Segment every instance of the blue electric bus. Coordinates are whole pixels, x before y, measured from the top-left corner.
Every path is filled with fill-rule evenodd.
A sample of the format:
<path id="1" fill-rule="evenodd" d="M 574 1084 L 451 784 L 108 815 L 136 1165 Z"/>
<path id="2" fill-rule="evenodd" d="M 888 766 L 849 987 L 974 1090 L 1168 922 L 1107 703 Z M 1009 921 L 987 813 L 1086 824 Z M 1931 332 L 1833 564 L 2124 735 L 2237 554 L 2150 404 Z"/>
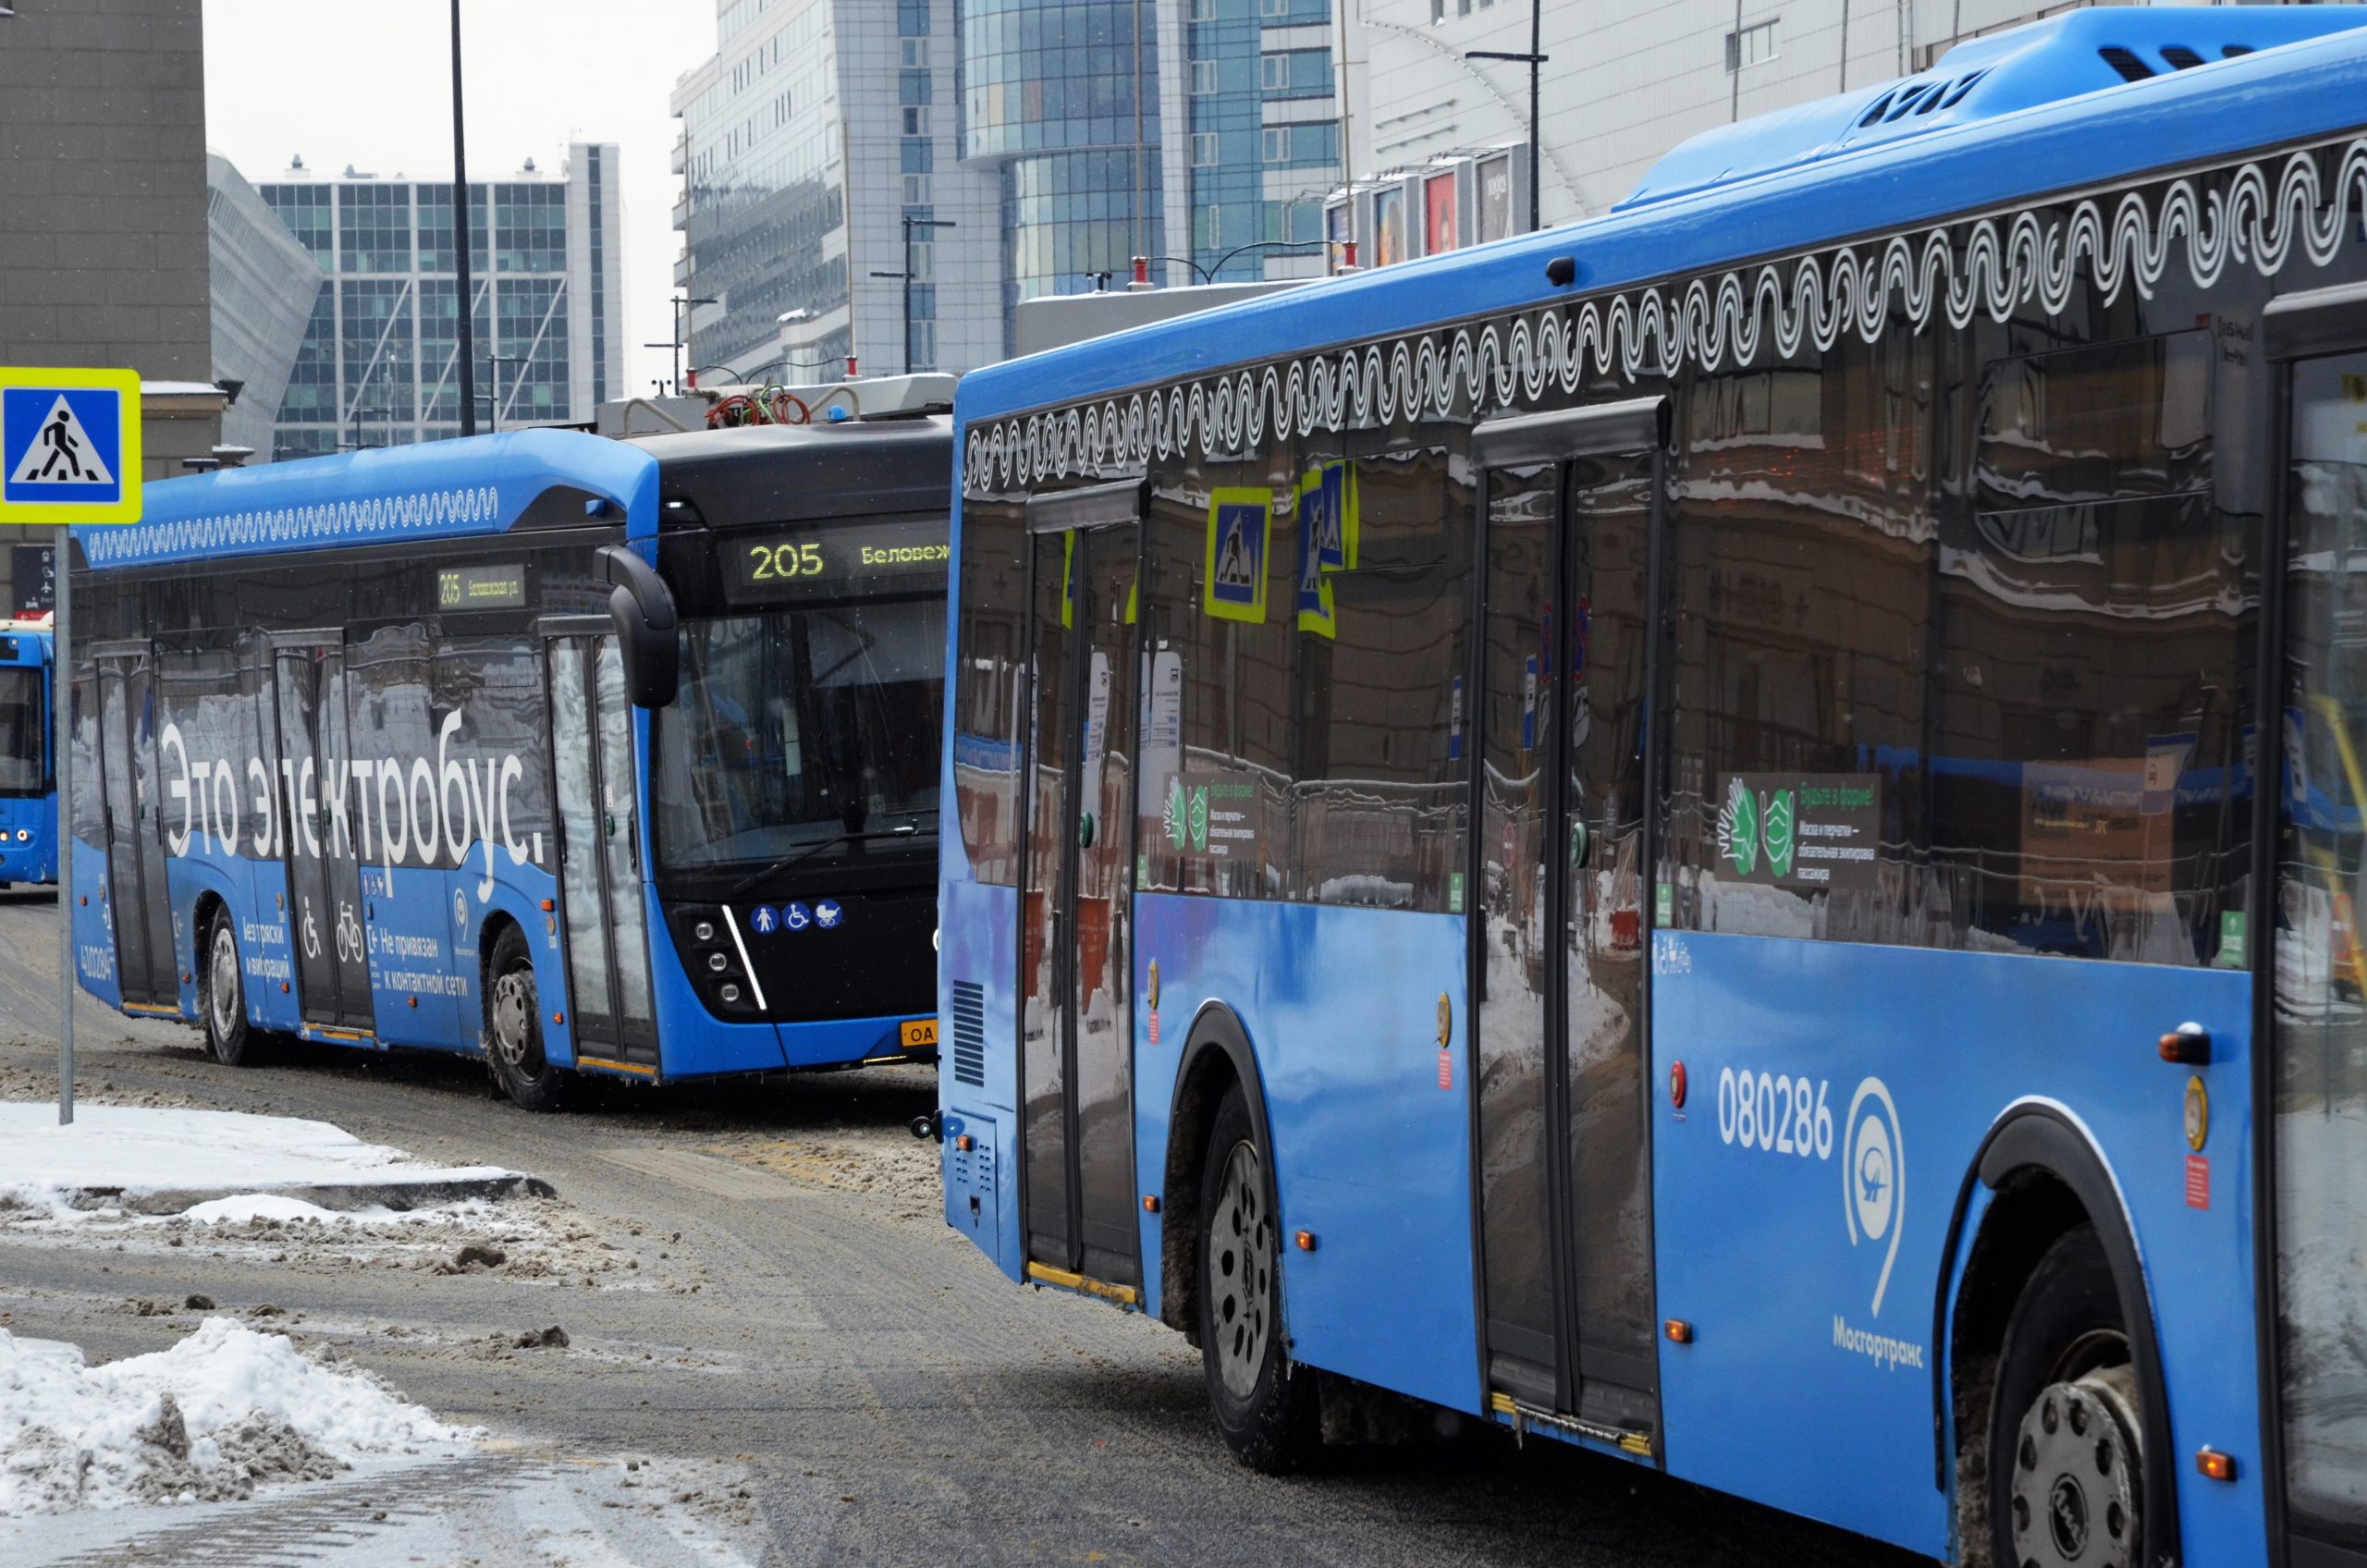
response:
<path id="1" fill-rule="evenodd" d="M 1998 1564 L 2367 1563 L 2367 966 L 2356 913 L 2367 844 L 2367 8 L 2087 9 L 1958 46 L 1923 73 L 1695 138 L 1603 217 L 1289 292 L 976 372 L 963 383 L 943 803 L 940 1114 L 946 1215 L 1013 1280 L 1084 1292 L 1175 1326 L 1197 1341 L 1221 1435 L 1246 1463 L 1280 1468 L 1386 1391 L 1641 1464 L 1934 1555 Z"/>
<path id="2" fill-rule="evenodd" d="M 152 485 L 141 523 L 80 530 L 76 578 L 73 929 L 81 985 L 122 1011 L 198 1022 L 221 1061 L 247 1061 L 264 1037 L 482 1053 L 510 1099 L 534 1110 L 558 1106 L 574 1073 L 644 1081 L 934 1059 L 935 841 L 950 436 L 943 416 L 915 415 L 615 440 L 543 429 L 223 472 Z"/>
<path id="3" fill-rule="evenodd" d="M 0 887 L 55 882 L 56 798 L 52 750 L 52 631 L 45 620 L 0 620 Z"/>

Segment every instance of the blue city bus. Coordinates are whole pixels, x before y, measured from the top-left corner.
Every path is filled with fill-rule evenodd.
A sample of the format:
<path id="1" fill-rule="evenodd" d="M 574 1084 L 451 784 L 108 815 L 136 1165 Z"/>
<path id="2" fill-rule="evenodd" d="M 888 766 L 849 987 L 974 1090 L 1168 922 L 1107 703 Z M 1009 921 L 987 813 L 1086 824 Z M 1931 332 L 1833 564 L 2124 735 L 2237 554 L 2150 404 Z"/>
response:
<path id="1" fill-rule="evenodd" d="M 1383 1394 L 1580 1446 L 1943 1558 L 1997 1563 L 2367 1563 L 2367 978 L 2356 908 L 2367 827 L 2367 8 L 2085 9 L 1956 46 L 1922 73 L 1696 137 L 1600 218 L 1289 291 L 976 372 L 963 382 L 943 795 L 940 1111 L 946 1217 L 1011 1278 L 1148 1313 L 1197 1342 L 1220 1434 L 1245 1463 L 1286 1468 L 1326 1429 L 1380 1429 Z"/>
<path id="2" fill-rule="evenodd" d="M 52 759 L 52 631 L 45 620 L 0 620 L 0 888 L 18 884 L 45 884 L 56 881 L 56 807 L 55 769 Z"/>
<path id="3" fill-rule="evenodd" d="M 152 485 L 142 522 L 76 534 L 74 938 L 81 985 L 121 1011 L 199 1023 L 216 1059 L 243 1063 L 267 1039 L 483 1053 L 501 1090 L 526 1109 L 555 1109 L 578 1073 L 651 1083 L 934 1058 L 935 840 L 950 435 L 945 418 L 917 415 L 615 440 L 543 429 L 227 471 Z"/>

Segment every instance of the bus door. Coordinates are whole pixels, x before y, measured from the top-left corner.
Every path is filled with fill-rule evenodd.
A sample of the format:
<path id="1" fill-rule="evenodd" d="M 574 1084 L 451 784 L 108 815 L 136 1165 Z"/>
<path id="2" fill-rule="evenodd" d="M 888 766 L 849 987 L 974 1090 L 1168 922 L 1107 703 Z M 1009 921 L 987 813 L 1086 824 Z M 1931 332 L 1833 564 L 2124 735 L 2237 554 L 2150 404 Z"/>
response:
<path id="1" fill-rule="evenodd" d="M 632 726 L 618 643 L 613 633 L 560 626 L 546 643 L 558 829 L 558 882 L 569 976 L 573 1040 L 577 1058 L 656 1067 L 659 1060 L 650 978 L 646 919 L 640 864 L 638 797 Z"/>
<path id="2" fill-rule="evenodd" d="M 1030 504 L 1033 704 L 1026 767 L 1032 796 L 1024 825 L 1021 981 L 1024 1195 L 1029 1269 L 1138 1289 L 1138 1232 L 1133 1192 L 1130 916 L 1134 855 L 1137 594 L 1142 485 L 1130 482 L 1049 496 Z"/>
<path id="3" fill-rule="evenodd" d="M 178 969 L 166 872 L 161 802 L 154 745 L 153 655 L 147 643 L 94 649 L 100 704 L 99 765 L 107 833 L 110 909 L 122 999 L 128 1004 L 169 1005 L 178 1002 Z"/>
<path id="4" fill-rule="evenodd" d="M 309 1023 L 367 1031 L 374 1022 L 361 900 L 358 829 L 350 802 L 342 643 L 336 632 L 274 640 L 273 682 L 286 833 L 285 861 L 292 909 L 301 1017 Z"/>
<path id="5" fill-rule="evenodd" d="M 1475 882 L 1481 894 L 1472 941 L 1485 1368 L 1492 1408 L 1658 1453 L 1657 1373 L 1647 1124 L 1648 896 L 1653 882 L 1645 715 L 1664 401 L 1654 399 L 1486 423 L 1475 431 L 1485 553 Z"/>
<path id="6" fill-rule="evenodd" d="M 2276 1374 L 2263 1392 L 2281 1452 L 2287 1562 L 2313 1568 L 2367 1564 L 2367 1193 L 2359 1173 L 2367 1168 L 2367 289 L 2355 285 L 2279 299 L 2265 312 L 2263 334 L 2275 371 L 2285 443 L 2278 521 L 2283 540 L 2282 773 L 2268 900 L 2250 919 L 2267 939 L 2254 958 L 2267 1012 L 2253 1033 L 2272 1043 L 2264 1069 L 2253 1074 L 2270 1165 L 2260 1234 L 2275 1238 L 2263 1301 L 2275 1306 L 2265 1332 Z M 2189 1139 L 2198 1149 L 2211 1131 L 2200 1088 L 2189 1090 Z"/>

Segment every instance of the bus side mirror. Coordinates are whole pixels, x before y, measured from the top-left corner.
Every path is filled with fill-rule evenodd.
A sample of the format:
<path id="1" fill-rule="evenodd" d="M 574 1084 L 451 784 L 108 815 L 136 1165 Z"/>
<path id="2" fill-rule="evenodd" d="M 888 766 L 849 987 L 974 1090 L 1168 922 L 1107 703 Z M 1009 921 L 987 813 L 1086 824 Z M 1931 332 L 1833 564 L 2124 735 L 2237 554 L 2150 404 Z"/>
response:
<path id="1" fill-rule="evenodd" d="M 671 593 L 656 570 L 628 547 L 608 545 L 596 552 L 604 580 L 612 584 L 609 611 L 617 631 L 628 697 L 635 706 L 660 708 L 672 703 L 678 690 L 680 655 L 677 616 Z"/>

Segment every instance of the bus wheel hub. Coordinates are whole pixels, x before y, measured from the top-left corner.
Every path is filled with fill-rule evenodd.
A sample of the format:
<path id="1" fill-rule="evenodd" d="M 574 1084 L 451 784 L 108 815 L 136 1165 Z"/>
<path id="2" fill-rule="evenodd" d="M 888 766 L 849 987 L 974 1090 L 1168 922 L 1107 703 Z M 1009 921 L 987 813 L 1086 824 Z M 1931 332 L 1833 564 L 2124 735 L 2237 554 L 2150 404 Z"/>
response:
<path id="1" fill-rule="evenodd" d="M 2134 1373 L 2125 1364 L 2044 1387 L 2019 1424 L 2011 1501 L 2015 1559 L 2026 1568 L 2129 1568 L 2137 1564 L 2141 1452 L 2137 1438 Z"/>

